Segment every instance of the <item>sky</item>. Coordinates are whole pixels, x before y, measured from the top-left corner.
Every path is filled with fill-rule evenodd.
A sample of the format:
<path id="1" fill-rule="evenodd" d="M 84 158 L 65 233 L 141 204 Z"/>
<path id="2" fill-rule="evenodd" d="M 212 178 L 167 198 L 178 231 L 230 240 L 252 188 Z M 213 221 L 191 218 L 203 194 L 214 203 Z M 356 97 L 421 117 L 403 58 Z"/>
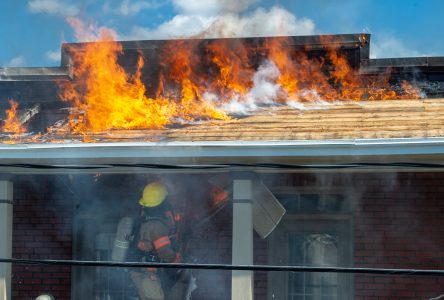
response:
<path id="1" fill-rule="evenodd" d="M 252 36 L 371 33 L 371 56 L 375 58 L 419 56 L 444 56 L 444 1 L 437 0 L 268 0 L 87 0 L 0 0 L 0 39 L 1 43 L 0 58 L 0 67 L 35 67 L 60 65 L 60 49 L 62 43 L 89 40 L 84 36 L 78 39 L 68 21 L 75 18 L 85 23 L 93 33 L 101 26 L 115 30 L 118 40 L 138 40 L 181 38 L 193 36 L 208 37 L 229 37 Z"/>

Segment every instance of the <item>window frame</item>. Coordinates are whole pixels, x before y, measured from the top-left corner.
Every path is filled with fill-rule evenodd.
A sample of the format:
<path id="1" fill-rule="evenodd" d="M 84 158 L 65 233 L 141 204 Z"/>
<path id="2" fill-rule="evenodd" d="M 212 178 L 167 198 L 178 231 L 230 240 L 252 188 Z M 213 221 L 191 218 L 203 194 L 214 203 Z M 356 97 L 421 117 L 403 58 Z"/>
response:
<path id="1" fill-rule="evenodd" d="M 349 204 L 349 211 L 344 213 L 302 213 L 286 214 L 271 235 L 268 242 L 269 254 L 268 260 L 271 265 L 287 265 L 289 257 L 289 234 L 313 234 L 323 232 L 333 234 L 338 236 L 340 241 L 338 251 L 338 265 L 342 267 L 353 267 L 353 216 L 354 206 L 352 201 L 354 192 L 350 192 L 350 188 L 336 187 L 313 186 L 311 187 L 276 187 L 271 190 L 276 195 L 303 194 L 328 194 L 332 193 L 344 195 L 345 199 Z M 288 299 L 288 292 L 289 272 L 270 272 L 268 275 L 268 299 Z M 354 285 L 352 274 L 339 274 L 340 286 L 338 299 L 353 299 Z"/>

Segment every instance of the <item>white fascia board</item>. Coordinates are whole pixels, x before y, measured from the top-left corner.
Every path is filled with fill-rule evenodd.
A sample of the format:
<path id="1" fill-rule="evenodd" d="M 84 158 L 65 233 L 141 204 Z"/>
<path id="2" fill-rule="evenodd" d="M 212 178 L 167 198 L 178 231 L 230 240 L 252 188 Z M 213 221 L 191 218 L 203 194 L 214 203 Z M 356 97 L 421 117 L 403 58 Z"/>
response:
<path id="1" fill-rule="evenodd" d="M 289 141 L 271 141 L 199 142 L 161 142 L 157 143 L 149 142 L 101 143 L 31 144 L 0 145 L 0 162 L 23 160 L 37 161 L 42 160 L 66 160 L 67 163 L 76 160 L 115 160 L 137 158 L 174 158 L 195 159 L 204 158 L 208 159 L 215 158 L 269 157 L 267 158 L 290 157 L 309 158 L 339 156 L 343 157 L 350 156 L 385 156 L 396 155 L 400 156 L 444 154 L 444 138 L 408 139 L 365 139 L 343 140 Z"/>

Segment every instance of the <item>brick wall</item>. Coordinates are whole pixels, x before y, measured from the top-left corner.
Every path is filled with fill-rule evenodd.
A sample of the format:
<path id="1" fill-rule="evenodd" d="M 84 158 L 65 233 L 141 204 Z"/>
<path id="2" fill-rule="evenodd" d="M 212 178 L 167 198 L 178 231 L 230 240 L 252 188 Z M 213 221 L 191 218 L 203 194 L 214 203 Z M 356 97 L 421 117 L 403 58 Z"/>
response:
<path id="1" fill-rule="evenodd" d="M 356 187 L 360 187 L 361 191 L 360 200 L 357 204 L 355 212 L 354 232 L 354 262 L 356 267 L 403 268 L 432 269 L 444 269 L 444 220 L 443 216 L 444 208 L 444 173 L 400 173 L 389 175 L 385 174 L 373 175 L 356 175 L 355 180 Z M 444 279 L 435 277 L 368 276 L 360 275 L 355 277 L 355 299 L 427 299 L 438 296 L 444 293 L 443 285 Z"/>
<path id="2" fill-rule="evenodd" d="M 37 259 L 71 259 L 72 223 L 72 210 L 71 201 L 59 191 L 60 185 L 55 183 L 57 178 L 53 176 L 20 176 L 14 179 L 13 237 L 13 249 L 12 253 L 14 258 Z M 58 300 L 70 299 L 71 272 L 70 267 L 58 266 L 35 266 L 14 264 L 12 268 L 12 299 L 17 300 L 33 299 L 41 293 L 52 293 Z"/>

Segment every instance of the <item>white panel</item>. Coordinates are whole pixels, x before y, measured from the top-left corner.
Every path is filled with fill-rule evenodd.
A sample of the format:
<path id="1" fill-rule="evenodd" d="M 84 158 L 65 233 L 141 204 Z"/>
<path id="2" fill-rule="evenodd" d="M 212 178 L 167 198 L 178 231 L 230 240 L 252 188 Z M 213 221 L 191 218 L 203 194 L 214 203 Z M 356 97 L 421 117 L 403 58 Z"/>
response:
<path id="1" fill-rule="evenodd" d="M 0 277 L 0 300 L 4 300 L 7 299 L 7 295 L 6 286 L 5 278 Z"/>
<path id="2" fill-rule="evenodd" d="M 13 198 L 12 191 L 13 186 L 12 182 L 6 181 L 0 181 L 0 249 L 0 257 L 5 258 L 12 258 L 12 214 L 13 210 L 12 199 Z M 4 278 L 5 282 L 7 296 L 10 297 L 11 293 L 11 264 L 2 263 L 4 264 L 0 264 L 0 278 Z"/>
<path id="3" fill-rule="evenodd" d="M 286 212 L 285 208 L 284 208 L 269 189 L 260 181 L 255 181 L 253 195 L 253 224 L 254 228 L 261 238 L 266 238 L 274 229 L 279 223 Z"/>
<path id="4" fill-rule="evenodd" d="M 252 197 L 252 184 L 251 180 L 234 180 L 233 187 L 233 230 L 232 253 L 232 263 L 236 265 L 249 265 L 253 264 L 253 211 L 251 199 Z M 253 300 L 253 272 L 249 271 L 232 271 L 232 300 Z"/>

